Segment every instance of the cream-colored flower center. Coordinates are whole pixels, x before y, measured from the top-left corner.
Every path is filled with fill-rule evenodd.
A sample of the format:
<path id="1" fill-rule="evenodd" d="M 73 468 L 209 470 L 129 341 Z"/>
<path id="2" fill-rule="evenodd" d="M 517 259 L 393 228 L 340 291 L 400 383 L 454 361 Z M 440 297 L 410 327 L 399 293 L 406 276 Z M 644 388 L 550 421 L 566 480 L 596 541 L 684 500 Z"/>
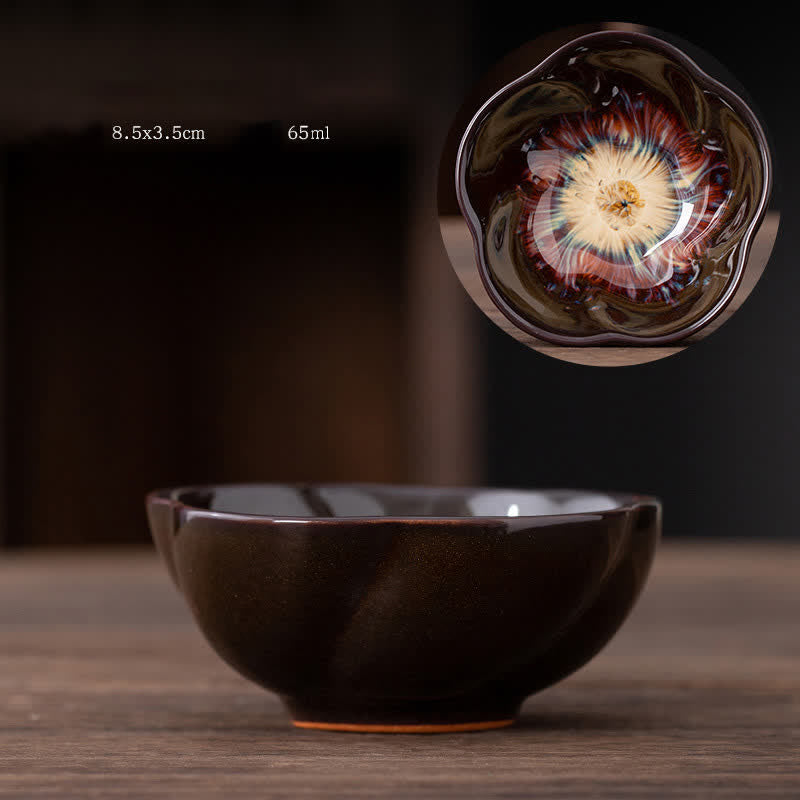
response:
<path id="1" fill-rule="evenodd" d="M 586 245 L 602 252 L 635 260 L 672 231 L 682 208 L 673 185 L 673 176 L 665 160 L 651 149 L 635 146 L 621 147 L 601 142 L 590 150 L 571 160 L 567 167 L 567 178 L 558 202 L 558 215 L 565 224 L 574 243 Z"/>

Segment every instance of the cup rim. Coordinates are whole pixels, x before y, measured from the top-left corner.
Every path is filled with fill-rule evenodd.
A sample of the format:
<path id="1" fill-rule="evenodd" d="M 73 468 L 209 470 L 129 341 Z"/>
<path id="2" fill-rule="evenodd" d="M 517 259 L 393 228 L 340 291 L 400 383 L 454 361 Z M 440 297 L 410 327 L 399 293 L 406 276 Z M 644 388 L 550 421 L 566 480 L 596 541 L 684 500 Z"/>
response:
<path id="1" fill-rule="evenodd" d="M 258 522 L 268 524 L 288 524 L 339 525 L 397 523 L 408 524 L 481 526 L 490 523 L 516 524 L 522 522 L 527 524 L 587 521 L 625 516 L 648 507 L 660 512 L 662 502 L 656 497 L 637 493 L 553 487 L 529 488 L 455 486 L 368 482 L 312 482 L 306 483 L 246 482 L 239 483 L 201 484 L 154 490 L 145 495 L 146 505 L 166 505 L 178 512 L 184 522 L 192 518 L 204 518 L 220 520 Z M 546 514 L 492 515 L 372 515 L 338 516 L 290 514 L 275 514 L 271 515 L 215 510 L 190 502 L 187 495 L 209 493 L 222 489 L 279 488 L 302 490 L 325 488 L 333 489 L 378 490 L 389 492 L 446 493 L 467 494 L 481 492 L 497 492 L 526 495 L 554 492 L 569 495 L 603 495 L 619 503 L 611 508 Z"/>

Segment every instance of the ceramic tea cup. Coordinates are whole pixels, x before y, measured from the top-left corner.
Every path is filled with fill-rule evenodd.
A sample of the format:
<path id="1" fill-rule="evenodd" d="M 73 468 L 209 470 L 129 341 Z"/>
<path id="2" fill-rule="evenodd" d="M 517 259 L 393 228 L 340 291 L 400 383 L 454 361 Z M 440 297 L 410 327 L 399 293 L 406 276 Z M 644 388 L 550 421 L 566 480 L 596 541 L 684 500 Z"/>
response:
<path id="1" fill-rule="evenodd" d="M 490 729 L 511 724 L 524 698 L 576 671 L 604 646 L 627 617 L 646 579 L 660 532 L 660 506 L 656 499 L 636 495 L 564 490 L 532 491 L 368 485 L 242 485 L 195 487 L 157 491 L 146 498 L 153 539 L 205 636 L 220 656 L 244 676 L 282 696 L 295 726 L 346 731 L 425 732 Z"/>

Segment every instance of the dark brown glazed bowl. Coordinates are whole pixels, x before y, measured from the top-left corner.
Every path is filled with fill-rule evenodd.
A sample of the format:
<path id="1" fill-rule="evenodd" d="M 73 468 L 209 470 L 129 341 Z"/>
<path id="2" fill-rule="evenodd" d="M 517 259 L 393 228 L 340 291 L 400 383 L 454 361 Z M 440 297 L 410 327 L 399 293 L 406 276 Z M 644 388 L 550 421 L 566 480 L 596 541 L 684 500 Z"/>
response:
<path id="1" fill-rule="evenodd" d="M 556 682 L 582 666 L 606 644 L 625 619 L 645 582 L 660 532 L 660 502 L 650 497 L 564 490 L 532 491 L 356 485 L 303 486 L 243 485 L 162 490 L 147 495 L 147 510 L 154 541 L 206 637 L 219 655 L 244 676 L 281 695 L 297 727 L 382 732 L 428 732 L 485 729 L 511 724 L 525 697 Z"/>

